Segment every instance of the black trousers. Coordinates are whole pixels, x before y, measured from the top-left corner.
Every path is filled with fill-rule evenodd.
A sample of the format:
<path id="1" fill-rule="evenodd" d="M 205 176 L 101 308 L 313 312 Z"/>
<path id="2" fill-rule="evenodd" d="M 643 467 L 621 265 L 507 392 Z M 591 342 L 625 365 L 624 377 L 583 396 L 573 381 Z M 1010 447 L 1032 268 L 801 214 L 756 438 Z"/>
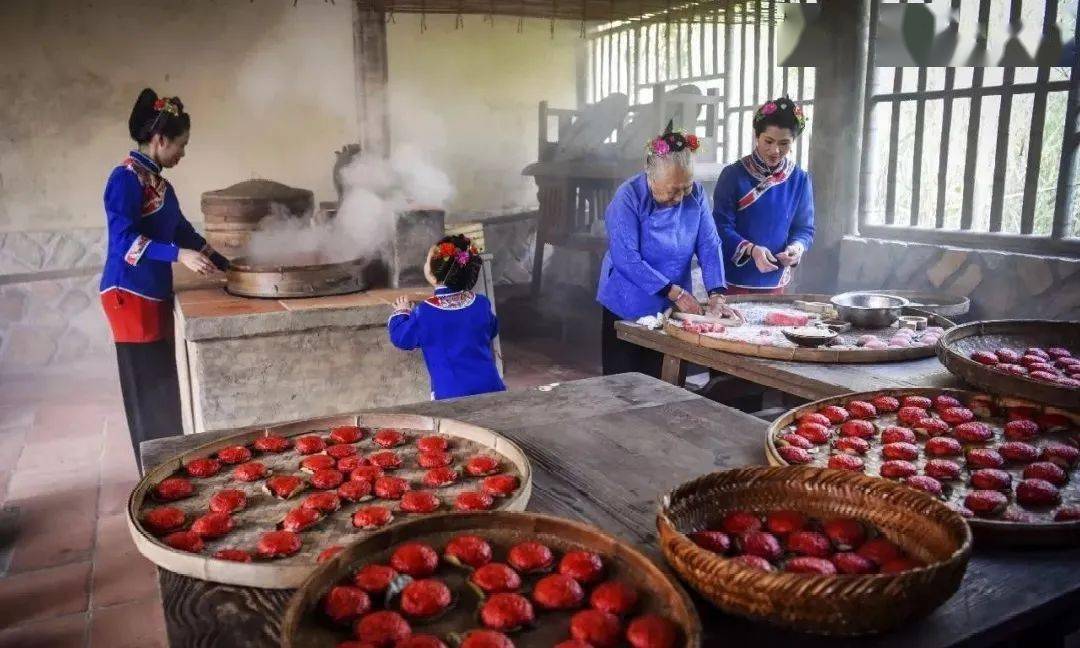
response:
<path id="1" fill-rule="evenodd" d="M 146 343 L 116 343 L 118 367 L 126 417 L 135 458 L 141 475 L 143 471 L 139 445 L 143 441 L 183 434 L 178 380 L 173 339 L 159 341 Z"/>
<path id="2" fill-rule="evenodd" d="M 618 339 L 615 328 L 615 322 L 622 318 L 605 308 L 603 310 L 601 347 L 602 357 L 602 370 L 604 375 L 608 375 L 632 372 L 637 372 L 659 378 L 661 374 L 663 356 L 659 352 L 649 349 Z"/>

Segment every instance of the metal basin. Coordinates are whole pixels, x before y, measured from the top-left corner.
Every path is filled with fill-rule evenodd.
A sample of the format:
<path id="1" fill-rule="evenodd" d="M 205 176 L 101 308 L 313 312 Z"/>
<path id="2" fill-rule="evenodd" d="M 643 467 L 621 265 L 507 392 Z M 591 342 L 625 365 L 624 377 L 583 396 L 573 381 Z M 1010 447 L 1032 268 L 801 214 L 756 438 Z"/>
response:
<path id="1" fill-rule="evenodd" d="M 902 309 L 909 304 L 909 299 L 897 296 L 855 291 L 840 294 L 833 297 L 829 300 L 836 308 L 840 318 L 860 328 L 882 328 L 890 326 L 900 317 Z"/>

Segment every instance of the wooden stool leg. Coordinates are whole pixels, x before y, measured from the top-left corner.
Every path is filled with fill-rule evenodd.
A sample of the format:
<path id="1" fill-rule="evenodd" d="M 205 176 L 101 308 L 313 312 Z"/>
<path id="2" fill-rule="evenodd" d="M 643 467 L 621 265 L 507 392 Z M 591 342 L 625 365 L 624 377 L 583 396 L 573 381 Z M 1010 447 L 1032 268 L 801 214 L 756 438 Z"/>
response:
<path id="1" fill-rule="evenodd" d="M 671 384 L 681 387 L 685 385 L 687 370 L 687 363 L 677 356 L 669 355 L 664 355 L 661 374 L 661 379 Z"/>

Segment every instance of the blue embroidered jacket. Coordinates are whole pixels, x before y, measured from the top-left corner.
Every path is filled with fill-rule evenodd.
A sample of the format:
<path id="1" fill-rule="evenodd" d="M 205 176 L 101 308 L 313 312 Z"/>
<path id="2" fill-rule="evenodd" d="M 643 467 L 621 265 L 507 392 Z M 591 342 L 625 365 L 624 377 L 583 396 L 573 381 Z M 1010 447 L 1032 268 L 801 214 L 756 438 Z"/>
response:
<path id="1" fill-rule="evenodd" d="M 597 301 L 620 318 L 634 319 L 664 311 L 670 304 L 663 290 L 670 283 L 691 291 L 691 260 L 697 254 L 706 290 L 710 291 L 724 287 L 724 267 L 721 261 L 720 241 L 702 186 L 694 182 L 692 193 L 676 205 L 671 207 L 657 204 L 647 184 L 646 174 L 642 172 L 629 179 L 619 187 L 605 213 L 605 223 L 609 244 L 600 272 Z"/>
<path id="2" fill-rule="evenodd" d="M 747 288 L 768 289 L 786 285 L 791 274 L 782 269 L 762 274 L 749 256 L 749 244 L 766 247 L 775 255 L 794 243 L 800 243 L 804 250 L 810 250 L 814 236 L 814 206 L 811 179 L 808 173 L 787 160 L 771 174 L 758 157 L 753 154 L 724 168 L 720 175 L 714 192 L 713 211 L 716 226 L 723 244 L 725 273 L 729 285 Z"/>
<path id="3" fill-rule="evenodd" d="M 108 248 L 100 285 L 101 292 L 118 289 L 156 300 L 170 299 L 172 295 L 172 263 L 177 260 L 180 248 L 200 250 L 206 245 L 205 239 L 196 232 L 191 224 L 182 214 L 175 191 L 169 182 L 162 177 L 160 167 L 147 156 L 133 150 L 127 159 L 114 169 L 108 179 L 104 195 L 108 234 Z"/>
<path id="4" fill-rule="evenodd" d="M 507 389 L 498 372 L 491 343 L 498 333 L 498 323 L 487 297 L 469 291 L 455 292 L 443 287 L 437 287 L 434 296 L 415 306 L 411 312 L 394 312 L 388 322 L 389 337 L 395 346 L 404 350 L 421 349 L 429 373 L 434 399 L 444 399 L 501 391 Z"/>

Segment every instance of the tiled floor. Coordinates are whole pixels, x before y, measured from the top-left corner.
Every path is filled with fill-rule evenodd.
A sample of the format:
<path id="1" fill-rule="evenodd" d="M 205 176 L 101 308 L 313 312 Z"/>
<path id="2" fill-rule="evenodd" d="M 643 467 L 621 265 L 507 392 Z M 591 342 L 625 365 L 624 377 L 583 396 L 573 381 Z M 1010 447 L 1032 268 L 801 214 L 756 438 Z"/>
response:
<path id="1" fill-rule="evenodd" d="M 0 631 L 0 648 L 83 648 L 149 648 L 165 646 L 164 619 L 153 566 L 139 555 L 126 529 L 125 502 L 138 477 L 127 431 L 114 364 L 104 361 L 34 375 L 0 376 Z M 520 389 L 595 375 L 595 368 L 560 358 L 559 345 L 538 343 L 518 344 L 502 342 L 509 389 Z"/>

